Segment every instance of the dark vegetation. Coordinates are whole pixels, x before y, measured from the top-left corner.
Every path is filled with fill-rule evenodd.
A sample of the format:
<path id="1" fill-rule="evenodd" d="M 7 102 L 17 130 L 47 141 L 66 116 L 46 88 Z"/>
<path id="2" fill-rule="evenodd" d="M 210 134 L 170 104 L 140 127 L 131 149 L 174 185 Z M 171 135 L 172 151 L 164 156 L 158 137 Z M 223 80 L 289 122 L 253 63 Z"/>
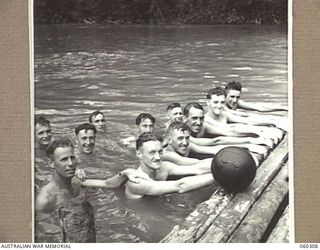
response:
<path id="1" fill-rule="evenodd" d="M 287 0 L 34 0 L 34 17 L 35 23 L 105 23 L 116 24 L 120 23 L 131 24 L 282 24 L 287 22 Z"/>

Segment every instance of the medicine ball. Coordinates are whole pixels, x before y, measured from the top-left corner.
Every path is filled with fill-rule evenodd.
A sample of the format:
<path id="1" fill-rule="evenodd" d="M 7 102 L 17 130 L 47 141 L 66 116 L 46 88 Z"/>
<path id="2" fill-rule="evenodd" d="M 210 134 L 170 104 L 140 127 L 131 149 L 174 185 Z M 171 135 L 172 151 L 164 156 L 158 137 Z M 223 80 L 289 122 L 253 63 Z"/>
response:
<path id="1" fill-rule="evenodd" d="M 215 181 L 230 192 L 239 192 L 244 191 L 247 187 L 253 180 L 256 174 L 256 166 L 255 162 L 253 158 L 247 149 L 238 147 L 226 147 L 218 152 L 213 159 L 211 165 L 211 171 Z"/>

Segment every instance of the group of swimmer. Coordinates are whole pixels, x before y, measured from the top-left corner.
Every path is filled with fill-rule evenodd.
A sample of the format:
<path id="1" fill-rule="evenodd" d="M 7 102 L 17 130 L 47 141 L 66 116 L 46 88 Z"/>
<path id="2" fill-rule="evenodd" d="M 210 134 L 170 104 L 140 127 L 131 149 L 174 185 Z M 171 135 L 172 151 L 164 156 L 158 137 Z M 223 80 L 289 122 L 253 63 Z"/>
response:
<path id="1" fill-rule="evenodd" d="M 212 157 L 225 147 L 234 146 L 245 148 L 249 151 L 257 165 L 266 157 L 268 150 L 280 141 L 287 130 L 287 118 L 283 116 L 269 115 L 265 112 L 280 111 L 288 111 L 287 107 L 269 103 L 262 104 L 246 102 L 240 99 L 242 87 L 240 82 L 230 82 L 225 87 L 215 86 L 206 93 L 208 111 L 206 111 L 200 103 L 190 102 L 183 107 L 178 103 L 168 104 L 166 116 L 167 120 L 165 137 L 161 138 L 154 133 L 154 127 L 156 120 L 151 114 L 141 112 L 136 119 L 137 135 L 121 140 L 122 144 L 131 147 L 135 147 L 139 165 L 136 169 L 128 168 L 107 179 L 87 179 L 85 171 L 77 169 L 78 154 L 89 155 L 94 152 L 96 139 L 106 132 L 106 121 L 105 116 L 101 111 L 96 111 L 90 115 L 88 123 L 84 123 L 75 128 L 77 142 L 80 152 L 76 152 L 72 142 L 68 138 L 53 139 L 49 121 L 42 116 L 36 116 L 34 125 L 35 129 L 35 148 L 46 152 L 54 166 L 54 172 L 51 181 L 40 189 L 37 195 L 35 205 L 37 211 L 52 211 L 62 202 L 79 194 L 81 186 L 107 188 L 118 188 L 125 182 L 125 194 L 128 199 L 138 199 L 146 195 L 161 195 L 176 192 L 181 193 L 203 187 L 215 182 L 211 171 Z M 169 176 L 180 176 L 174 180 L 167 180 Z M 249 114 L 246 110 L 257 111 Z"/>

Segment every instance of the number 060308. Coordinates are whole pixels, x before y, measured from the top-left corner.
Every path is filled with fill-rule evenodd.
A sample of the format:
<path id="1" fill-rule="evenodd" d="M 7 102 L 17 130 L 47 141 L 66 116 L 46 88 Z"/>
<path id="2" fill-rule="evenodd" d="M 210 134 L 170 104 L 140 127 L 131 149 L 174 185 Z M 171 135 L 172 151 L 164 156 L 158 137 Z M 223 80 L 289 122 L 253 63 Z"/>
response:
<path id="1" fill-rule="evenodd" d="M 309 249 L 307 248 L 313 249 L 318 248 L 318 244 L 300 244 L 300 248 Z"/>

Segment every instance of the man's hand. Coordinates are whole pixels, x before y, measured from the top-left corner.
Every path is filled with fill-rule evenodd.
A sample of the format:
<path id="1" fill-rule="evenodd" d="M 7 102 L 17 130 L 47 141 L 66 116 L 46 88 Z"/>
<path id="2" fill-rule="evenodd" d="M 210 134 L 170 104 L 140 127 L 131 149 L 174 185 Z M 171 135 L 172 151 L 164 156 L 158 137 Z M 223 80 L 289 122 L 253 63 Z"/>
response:
<path id="1" fill-rule="evenodd" d="M 266 147 L 259 145 L 253 145 L 249 144 L 245 146 L 247 147 L 246 148 L 250 151 L 254 153 L 256 153 L 262 155 L 264 156 L 262 157 L 266 157 L 266 156 L 268 152 L 268 151 L 267 147 Z"/>
<path id="2" fill-rule="evenodd" d="M 265 145 L 269 148 L 272 148 L 274 144 L 273 140 L 268 138 L 265 138 L 260 137 L 256 138 L 252 138 L 251 141 L 252 144 L 261 145 Z"/>
<path id="3" fill-rule="evenodd" d="M 84 181 L 86 179 L 86 175 L 84 170 L 82 169 L 77 169 L 75 173 L 75 177 L 79 179 L 80 181 Z"/>
<path id="4" fill-rule="evenodd" d="M 123 170 L 121 173 L 121 175 L 123 175 L 127 176 L 128 180 L 134 183 L 138 184 L 139 182 L 139 178 L 142 179 L 148 180 L 152 180 L 146 173 L 139 171 L 135 169 L 128 168 L 128 169 Z"/>

